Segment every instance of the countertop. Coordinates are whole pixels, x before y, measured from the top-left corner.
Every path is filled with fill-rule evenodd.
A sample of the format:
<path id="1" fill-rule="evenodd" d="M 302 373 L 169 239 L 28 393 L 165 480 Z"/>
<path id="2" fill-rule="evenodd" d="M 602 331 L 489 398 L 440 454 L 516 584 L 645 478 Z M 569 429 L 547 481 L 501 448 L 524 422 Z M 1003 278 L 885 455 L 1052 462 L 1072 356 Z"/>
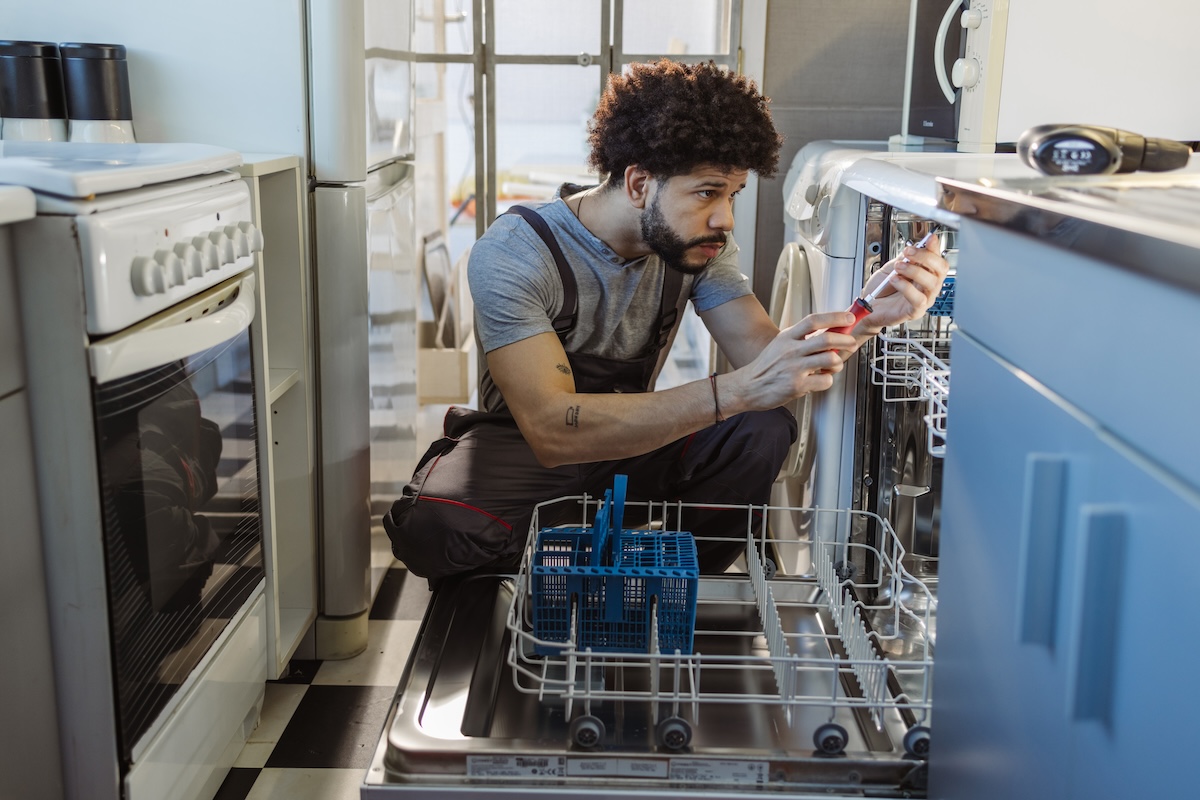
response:
<path id="1" fill-rule="evenodd" d="M 1100 176 L 1018 178 L 1000 181 L 970 181 L 939 177 L 939 206 L 966 218 L 994 224 L 1200 294 L 1200 154 L 1195 154 L 1187 168 L 1171 172 Z"/>
<path id="2" fill-rule="evenodd" d="M 17 186 L 0 186 L 0 225 L 32 218 L 35 214 L 36 203 L 34 194 L 26 188 Z"/>

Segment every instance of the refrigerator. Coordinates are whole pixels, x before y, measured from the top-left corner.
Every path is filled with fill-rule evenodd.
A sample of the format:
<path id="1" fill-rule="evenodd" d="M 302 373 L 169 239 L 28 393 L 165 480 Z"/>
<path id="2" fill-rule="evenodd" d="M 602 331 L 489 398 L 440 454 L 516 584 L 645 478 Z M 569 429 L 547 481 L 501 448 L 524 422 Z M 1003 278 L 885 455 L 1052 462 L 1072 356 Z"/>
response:
<path id="1" fill-rule="evenodd" d="M 84 0 L 61 0 L 54 4 L 19 4 L 5 11 L 5 36 L 10 39 L 120 43 L 127 47 L 135 137 L 140 142 L 191 142 L 218 145 L 249 154 L 296 154 L 305 159 L 308 189 L 302 200 L 308 228 L 318 464 L 317 510 L 319 554 L 318 657 L 347 657 L 365 648 L 371 590 L 371 473 L 386 466 L 371 460 L 371 438 L 384 443 L 388 459 L 414 439 L 416 358 L 413 245 L 413 66 L 409 60 L 414 14 L 413 0 L 220 0 L 167 7 L 150 0 L 118 0 L 100 5 Z M 375 346 L 378 378 L 371 375 L 371 342 Z M 321 639 L 338 642 L 334 650 L 322 653 Z"/>

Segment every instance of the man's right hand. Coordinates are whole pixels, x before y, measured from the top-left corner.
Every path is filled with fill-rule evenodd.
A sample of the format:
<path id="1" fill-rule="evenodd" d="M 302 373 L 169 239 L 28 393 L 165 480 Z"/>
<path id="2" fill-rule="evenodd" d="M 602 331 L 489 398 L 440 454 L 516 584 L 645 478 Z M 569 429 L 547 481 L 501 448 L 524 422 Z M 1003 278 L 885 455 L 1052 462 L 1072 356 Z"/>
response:
<path id="1" fill-rule="evenodd" d="M 854 315 L 844 311 L 810 314 L 794 325 L 781 331 L 751 362 L 721 378 L 723 404 L 727 396 L 732 411 L 765 410 L 778 407 L 804 394 L 827 390 L 832 386 L 834 374 L 841 371 L 845 357 L 837 351 L 854 351 L 860 342 L 849 334 L 832 333 L 829 329 L 854 324 Z"/>

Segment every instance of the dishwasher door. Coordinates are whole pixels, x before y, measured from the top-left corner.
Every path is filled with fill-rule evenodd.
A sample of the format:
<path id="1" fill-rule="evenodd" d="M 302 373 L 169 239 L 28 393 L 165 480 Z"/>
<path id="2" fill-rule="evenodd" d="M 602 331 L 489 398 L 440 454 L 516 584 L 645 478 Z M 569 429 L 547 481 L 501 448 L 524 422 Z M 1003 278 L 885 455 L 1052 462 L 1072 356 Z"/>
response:
<path id="1" fill-rule="evenodd" d="M 654 678 L 611 657 L 573 664 L 576 682 L 599 688 L 594 701 L 536 693 L 519 673 L 539 658 L 513 658 L 512 608 L 521 576 L 477 576 L 443 582 L 434 594 L 361 792 L 363 800 L 406 794 L 420 797 L 657 798 L 762 796 L 811 797 L 924 797 L 926 762 L 906 751 L 905 734 L 915 726 L 913 714 L 902 698 L 874 720 L 868 710 L 854 702 L 856 686 L 844 665 L 853 660 L 845 651 L 817 578 L 771 580 L 773 607 L 788 646 L 792 702 L 780 701 L 778 659 L 769 658 L 755 587 L 747 574 L 700 579 L 694 652 L 706 659 L 693 676 L 700 692 L 680 691 L 678 661 L 660 668 Z M 584 713 L 600 722 L 603 739 L 590 749 L 574 744 L 571 723 Z M 846 731 L 844 751 L 830 755 L 818 748 L 819 732 L 832 723 Z M 689 738 L 686 746 L 671 748 L 660 743 L 663 720 L 681 722 Z"/>

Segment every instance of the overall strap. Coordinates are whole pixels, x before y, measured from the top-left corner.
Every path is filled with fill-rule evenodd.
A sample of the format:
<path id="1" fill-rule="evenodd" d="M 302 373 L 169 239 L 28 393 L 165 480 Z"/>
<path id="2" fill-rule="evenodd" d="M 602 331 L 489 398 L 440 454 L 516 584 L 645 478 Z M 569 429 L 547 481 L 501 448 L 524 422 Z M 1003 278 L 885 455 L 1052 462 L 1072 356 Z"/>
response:
<path id="1" fill-rule="evenodd" d="M 677 305 L 683 282 L 683 273 L 676 269 L 664 265 L 664 273 L 662 295 L 659 318 L 659 326 L 657 338 L 650 342 L 654 352 L 661 350 L 666 344 L 675 325 L 678 317 Z"/>
<path id="2" fill-rule="evenodd" d="M 549 248 L 560 275 L 564 294 L 563 304 L 553 323 L 554 331 L 562 338 L 575 327 L 578 310 L 577 287 L 575 278 L 555 237 L 542 216 L 532 209 L 515 204 L 504 214 L 516 214 L 525 219 Z M 657 352 L 665 346 L 678 319 L 678 300 L 683 284 L 683 272 L 664 266 L 663 286 L 657 332 L 647 345 L 646 355 Z"/>
<path id="3" fill-rule="evenodd" d="M 558 314 L 553 322 L 553 328 L 560 338 L 564 338 L 575 326 L 577 318 L 577 287 L 574 275 L 567 262 L 556 239 L 545 220 L 535 210 L 515 204 L 504 214 L 516 214 L 522 217 L 535 231 L 550 250 L 561 279 L 564 296 L 563 303 Z"/>

